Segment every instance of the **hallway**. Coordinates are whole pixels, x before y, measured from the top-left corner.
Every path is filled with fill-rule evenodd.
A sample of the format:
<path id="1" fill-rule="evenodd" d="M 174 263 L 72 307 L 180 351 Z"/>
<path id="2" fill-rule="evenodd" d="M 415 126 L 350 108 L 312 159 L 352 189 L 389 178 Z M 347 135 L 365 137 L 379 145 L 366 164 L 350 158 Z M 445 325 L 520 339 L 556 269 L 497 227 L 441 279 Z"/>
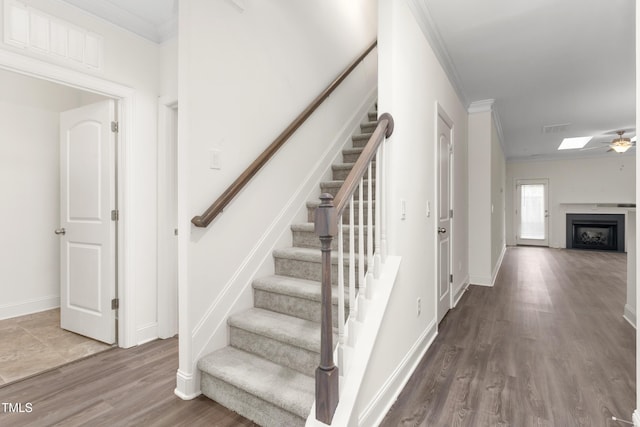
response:
<path id="1" fill-rule="evenodd" d="M 448 314 L 440 325 L 439 334 L 383 422 L 383 426 L 620 426 L 611 420 L 611 416 L 629 420 L 635 407 L 635 331 L 622 317 L 626 294 L 626 254 L 526 247 L 508 248 L 494 288 L 471 286 L 457 307 Z"/>

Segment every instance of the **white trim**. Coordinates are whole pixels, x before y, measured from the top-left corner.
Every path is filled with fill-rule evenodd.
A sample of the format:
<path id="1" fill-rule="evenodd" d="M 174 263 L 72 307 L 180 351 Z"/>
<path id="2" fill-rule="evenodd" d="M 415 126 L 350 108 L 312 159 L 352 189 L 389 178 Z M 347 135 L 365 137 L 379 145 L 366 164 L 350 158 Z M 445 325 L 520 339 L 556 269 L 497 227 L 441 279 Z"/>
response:
<path id="1" fill-rule="evenodd" d="M 177 237 L 171 232 L 171 228 L 177 228 L 177 142 L 172 136 L 177 134 L 177 116 L 174 123 L 173 115 L 177 113 L 178 103 L 177 98 L 160 97 L 158 104 L 158 133 L 157 204 L 158 208 L 157 247 L 158 307 L 158 337 L 167 338 L 174 336 L 178 333 L 178 318 L 177 277 L 176 282 L 172 284 L 170 278 L 173 273 L 177 276 Z M 176 216 L 174 225 L 170 223 L 170 215 L 168 214 L 171 204 L 175 204 Z M 170 168 L 169 161 L 174 165 L 174 174 L 172 183 L 166 173 L 162 173 Z M 175 259 L 170 259 L 173 245 L 175 245 Z M 173 201 L 170 195 L 172 191 L 176 196 Z"/>
<path id="2" fill-rule="evenodd" d="M 634 308 L 628 304 L 625 304 L 623 317 L 629 324 L 635 328 L 637 328 L 637 319 L 636 312 Z"/>
<path id="3" fill-rule="evenodd" d="M 463 86 L 456 68 L 446 48 L 442 38 L 437 28 L 437 24 L 432 17 L 427 5 L 425 1 L 415 0 L 408 0 L 407 3 L 425 37 L 448 78 L 454 90 L 463 104 L 468 103 L 467 98 L 462 88 Z"/>
<path id="4" fill-rule="evenodd" d="M 152 322 L 138 328 L 136 332 L 137 339 L 137 345 L 141 345 L 157 339 L 158 337 L 158 322 Z"/>
<path id="5" fill-rule="evenodd" d="M 0 320 L 36 313 L 60 307 L 60 296 L 45 296 L 47 297 L 35 298 L 15 303 L 0 305 Z"/>
<path id="6" fill-rule="evenodd" d="M 493 282 L 491 277 L 487 276 L 478 276 L 470 275 L 469 280 L 470 285 L 493 287 Z"/>
<path id="7" fill-rule="evenodd" d="M 493 110 L 493 106 L 496 100 L 492 99 L 486 99 L 484 100 L 480 100 L 471 102 L 468 107 L 468 113 L 471 114 L 490 112 Z"/>
<path id="8" fill-rule="evenodd" d="M 389 376 L 381 388 L 378 392 L 360 414 L 358 420 L 358 425 L 363 426 L 374 426 L 379 425 L 409 380 L 411 376 L 437 336 L 437 327 L 435 318 L 427 327 L 423 333 L 414 344 L 403 359 L 397 366 L 393 373 Z"/>
<path id="9" fill-rule="evenodd" d="M 0 68 L 25 75 L 98 94 L 119 100 L 118 111 L 120 126 L 118 138 L 118 163 L 119 167 L 118 178 L 119 185 L 118 194 L 118 208 L 122 212 L 118 232 L 119 247 L 118 252 L 118 295 L 120 299 L 119 320 L 119 346 L 124 348 L 136 345 L 135 304 L 135 288 L 132 284 L 135 276 L 133 263 L 128 262 L 129 254 L 133 252 L 134 242 L 132 237 L 133 223 L 133 214 L 129 208 L 133 206 L 132 195 L 134 176 L 128 165 L 128 160 L 132 158 L 132 145 L 135 123 L 135 91 L 128 87 L 107 80 L 6 50 L 0 48 Z"/>
<path id="10" fill-rule="evenodd" d="M 463 295 L 466 290 L 468 289 L 469 285 L 469 276 L 467 275 L 461 283 L 453 291 L 452 289 L 453 295 L 453 307 L 456 307 Z"/>
<path id="11" fill-rule="evenodd" d="M 174 394 L 183 400 L 191 400 L 196 398 L 201 395 L 199 388 L 200 381 L 198 375 L 196 375 L 185 373 L 178 369 L 176 376 L 176 387 L 174 391 Z"/>
<path id="12" fill-rule="evenodd" d="M 493 269 L 492 275 L 491 286 L 494 286 L 495 282 L 496 279 L 503 261 L 505 253 L 506 253 L 506 245 L 503 245 L 500 256 L 499 257 Z"/>
<path id="13" fill-rule="evenodd" d="M 634 427 L 640 427 L 640 413 L 638 409 L 636 409 L 633 414 L 632 419 Z"/>

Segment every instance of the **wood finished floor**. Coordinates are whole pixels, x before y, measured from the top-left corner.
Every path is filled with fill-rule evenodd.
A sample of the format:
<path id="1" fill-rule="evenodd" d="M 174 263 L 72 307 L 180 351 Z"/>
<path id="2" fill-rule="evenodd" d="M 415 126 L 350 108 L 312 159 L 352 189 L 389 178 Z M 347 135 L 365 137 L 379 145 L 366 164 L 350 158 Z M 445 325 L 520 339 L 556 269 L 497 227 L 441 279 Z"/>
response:
<path id="1" fill-rule="evenodd" d="M 112 349 L 84 360 L 67 365 L 41 375 L 0 388 L 0 402 L 16 404 L 20 403 L 25 412 L 30 402 L 31 412 L 9 413 L 0 406 L 0 426 L 110 426 L 218 426 L 223 427 L 256 425 L 203 396 L 190 401 L 182 401 L 174 393 L 178 360 L 178 341 L 174 338 L 154 342 L 130 349 Z"/>
<path id="2" fill-rule="evenodd" d="M 625 426 L 611 420 L 611 416 L 629 420 L 635 408 L 635 331 L 622 317 L 626 296 L 626 255 L 617 253 L 574 251 L 527 247 L 508 248 L 494 288 L 471 286 L 455 309 L 449 312 L 440 325 L 439 334 L 381 425 L 390 426 Z"/>

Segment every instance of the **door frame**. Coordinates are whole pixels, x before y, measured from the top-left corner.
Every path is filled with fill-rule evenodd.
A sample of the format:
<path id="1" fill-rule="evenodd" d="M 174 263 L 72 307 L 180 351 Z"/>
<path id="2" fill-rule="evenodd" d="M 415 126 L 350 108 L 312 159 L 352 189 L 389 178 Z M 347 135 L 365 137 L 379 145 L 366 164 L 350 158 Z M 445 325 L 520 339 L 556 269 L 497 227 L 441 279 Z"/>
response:
<path id="1" fill-rule="evenodd" d="M 455 182 L 454 184 L 455 129 L 454 122 L 446 112 L 439 102 L 436 101 L 434 128 L 435 142 L 434 146 L 435 150 L 434 155 L 434 197 L 435 201 L 434 205 L 435 223 L 434 231 L 438 228 L 438 223 L 437 213 L 439 212 L 438 149 L 438 118 L 442 118 L 444 122 L 448 125 L 450 129 L 449 182 L 449 206 L 451 210 L 455 210 L 454 203 L 454 194 Z M 438 313 L 439 293 L 438 288 L 439 264 L 439 240 L 436 232 L 434 241 L 435 267 L 434 271 L 435 295 L 435 308 L 436 320 L 438 317 Z M 449 248 L 449 274 L 453 274 L 453 252 L 455 232 L 453 217 L 451 217 L 450 222 L 449 237 L 450 241 Z M 449 280 L 449 309 L 454 307 L 453 283 Z"/>
<path id="2" fill-rule="evenodd" d="M 158 104 L 158 210 L 158 261 L 157 266 L 158 288 L 158 336 L 163 339 L 175 336 L 178 332 L 178 289 L 177 276 L 174 290 L 169 282 L 161 279 L 170 276 L 172 270 L 170 262 L 175 262 L 175 272 L 177 273 L 178 256 L 177 251 L 178 244 L 177 237 L 166 233 L 168 229 L 178 227 L 177 208 L 177 180 L 178 176 L 177 163 L 177 121 L 178 99 L 170 97 L 160 97 Z M 173 182 L 169 182 L 165 175 L 160 175 L 161 167 L 169 162 L 173 162 L 174 168 Z M 175 224 L 171 225 L 166 211 L 175 205 L 176 211 Z M 161 190 L 170 186 L 175 189 L 175 200 L 165 192 Z M 170 259 L 169 250 L 171 245 L 175 245 L 176 250 L 175 259 Z"/>
<path id="3" fill-rule="evenodd" d="M 119 347 L 128 348 L 136 345 L 135 309 L 135 295 L 133 286 L 134 266 L 128 260 L 133 248 L 132 229 L 133 213 L 127 208 L 132 206 L 132 177 L 128 162 L 132 157 L 132 137 L 135 133 L 134 109 L 135 89 L 94 76 L 0 48 L 0 68 L 9 71 L 94 93 L 114 99 L 117 106 L 119 125 L 117 141 L 118 153 L 116 161 L 119 166 L 117 174 L 117 204 L 121 212 L 117 233 L 116 261 L 118 266 L 116 281 L 116 293 L 121 300 L 117 315 L 118 321 L 117 334 Z"/>
<path id="4" fill-rule="evenodd" d="M 551 229 L 549 221 L 550 214 L 549 203 L 550 197 L 549 193 L 550 191 L 549 178 L 515 178 L 514 195 L 514 204 L 513 208 L 514 220 L 514 233 L 516 245 L 522 245 L 526 246 L 528 245 L 545 247 L 549 247 L 550 237 L 550 229 Z M 545 236 L 546 234 L 545 244 L 537 244 L 534 242 L 520 242 L 519 234 L 521 213 L 518 212 L 521 210 L 519 194 L 519 187 L 522 185 L 527 185 L 530 184 L 541 184 L 545 185 L 545 207 L 546 213 Z"/>

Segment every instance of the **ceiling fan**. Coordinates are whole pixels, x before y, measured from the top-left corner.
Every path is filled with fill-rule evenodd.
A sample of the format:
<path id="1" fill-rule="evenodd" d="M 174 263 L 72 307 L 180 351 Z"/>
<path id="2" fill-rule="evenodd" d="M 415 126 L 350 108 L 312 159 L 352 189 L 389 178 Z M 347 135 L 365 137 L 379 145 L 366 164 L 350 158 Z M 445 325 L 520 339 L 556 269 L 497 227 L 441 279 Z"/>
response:
<path id="1" fill-rule="evenodd" d="M 618 138 L 615 138 L 609 145 L 610 149 L 606 152 L 613 151 L 618 153 L 622 153 L 635 146 L 635 141 L 633 141 L 629 138 L 623 138 L 624 130 L 615 132 L 618 134 Z"/>
<path id="2" fill-rule="evenodd" d="M 599 149 L 608 148 L 607 152 L 614 151 L 618 153 L 623 153 L 630 149 L 635 147 L 636 143 L 635 138 L 627 138 L 623 137 L 625 130 L 619 130 L 614 132 L 619 136 L 608 142 L 605 141 L 599 142 L 606 145 L 602 146 L 598 146 L 594 147 L 583 148 L 579 151 L 597 150 Z"/>

